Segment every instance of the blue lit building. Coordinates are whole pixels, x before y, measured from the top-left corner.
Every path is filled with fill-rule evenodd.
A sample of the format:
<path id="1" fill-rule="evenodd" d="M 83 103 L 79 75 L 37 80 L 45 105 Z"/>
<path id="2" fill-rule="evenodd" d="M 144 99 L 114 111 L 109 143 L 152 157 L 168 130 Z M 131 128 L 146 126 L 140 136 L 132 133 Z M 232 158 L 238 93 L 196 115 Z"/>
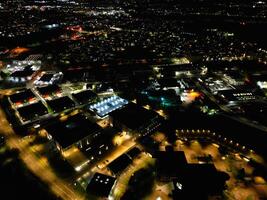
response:
<path id="1" fill-rule="evenodd" d="M 96 103 L 89 106 L 89 109 L 95 113 L 101 118 L 106 116 L 113 111 L 114 111 L 128 104 L 128 101 L 117 96 L 113 96 Z"/>

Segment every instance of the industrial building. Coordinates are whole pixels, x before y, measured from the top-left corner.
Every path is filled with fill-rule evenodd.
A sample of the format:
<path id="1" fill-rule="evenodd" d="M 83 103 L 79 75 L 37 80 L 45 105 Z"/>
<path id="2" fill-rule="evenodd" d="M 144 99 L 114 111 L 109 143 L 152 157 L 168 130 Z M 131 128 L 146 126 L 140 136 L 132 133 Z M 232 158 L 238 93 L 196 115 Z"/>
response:
<path id="1" fill-rule="evenodd" d="M 128 132 L 137 136 L 143 136 L 148 135 L 152 133 L 161 125 L 161 121 L 162 119 L 158 114 L 151 110 L 144 109 L 143 107 L 133 103 L 129 103 L 124 107 L 115 111 L 113 111 L 110 115 L 111 124 L 115 127 L 124 131 Z"/>

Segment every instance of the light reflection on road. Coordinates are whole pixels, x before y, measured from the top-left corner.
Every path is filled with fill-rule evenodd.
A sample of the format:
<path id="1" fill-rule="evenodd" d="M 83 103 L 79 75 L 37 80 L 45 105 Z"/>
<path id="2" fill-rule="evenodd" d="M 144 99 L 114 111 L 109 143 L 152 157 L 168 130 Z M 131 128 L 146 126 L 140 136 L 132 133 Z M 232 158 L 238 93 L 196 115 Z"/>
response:
<path id="1" fill-rule="evenodd" d="M 30 171 L 40 178 L 44 182 L 48 185 L 55 195 L 63 199 L 70 200 L 82 200 L 83 198 L 79 195 L 67 184 L 62 180 L 57 177 L 53 172 L 49 165 L 41 158 L 39 158 L 31 151 L 27 142 L 23 142 L 22 138 L 21 138 L 15 134 L 12 128 L 6 119 L 6 117 L 2 109 L 0 107 L 0 132 L 5 135 L 7 144 L 10 148 L 14 148 L 18 149 L 20 153 L 19 155 L 22 160 Z"/>

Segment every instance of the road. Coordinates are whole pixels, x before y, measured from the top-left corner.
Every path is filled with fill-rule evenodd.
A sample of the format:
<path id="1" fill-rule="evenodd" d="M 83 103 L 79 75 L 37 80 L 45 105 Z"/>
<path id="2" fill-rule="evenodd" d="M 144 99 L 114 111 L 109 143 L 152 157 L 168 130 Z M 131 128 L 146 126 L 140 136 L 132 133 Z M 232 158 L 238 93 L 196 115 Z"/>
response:
<path id="1" fill-rule="evenodd" d="M 4 112 L 0 106 L 0 132 L 5 135 L 6 139 L 7 146 L 11 148 L 15 148 L 19 150 L 20 154 L 19 155 L 22 161 L 24 162 L 28 169 L 50 187 L 51 191 L 57 196 L 65 200 L 82 200 L 83 198 L 72 189 L 67 183 L 60 179 L 54 174 L 52 169 L 44 162 L 33 153 L 30 149 L 27 143 L 23 142 L 22 138 L 16 135 L 14 131 L 7 120 Z"/>

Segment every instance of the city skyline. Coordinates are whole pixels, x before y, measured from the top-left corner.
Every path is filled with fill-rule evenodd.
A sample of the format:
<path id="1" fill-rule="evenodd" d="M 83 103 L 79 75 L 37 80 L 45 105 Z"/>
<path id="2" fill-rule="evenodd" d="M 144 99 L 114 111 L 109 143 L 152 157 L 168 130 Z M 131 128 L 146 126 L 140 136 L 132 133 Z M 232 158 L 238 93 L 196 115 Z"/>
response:
<path id="1" fill-rule="evenodd" d="M 114 200 L 188 200 L 201 199 L 257 200 L 267 198 L 267 120 L 267 2 L 258 0 L 191 0 L 187 1 L 165 0 L 97 0 L 93 1 L 79 0 L 8 0 L 0 3 L 0 169 L 2 199 L 79 200 L 105 199 Z"/>

